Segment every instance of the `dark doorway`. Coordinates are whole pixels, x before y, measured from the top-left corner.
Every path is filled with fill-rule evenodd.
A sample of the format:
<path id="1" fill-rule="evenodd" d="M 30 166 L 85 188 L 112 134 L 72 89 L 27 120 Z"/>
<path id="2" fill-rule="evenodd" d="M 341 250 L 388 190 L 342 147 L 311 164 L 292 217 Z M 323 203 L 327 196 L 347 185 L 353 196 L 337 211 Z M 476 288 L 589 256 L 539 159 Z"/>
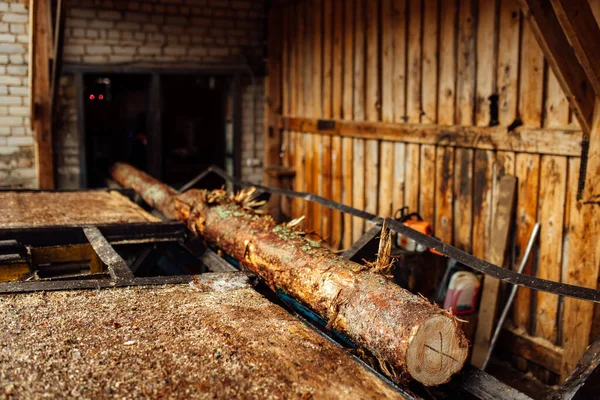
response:
<path id="1" fill-rule="evenodd" d="M 239 97 L 236 75 L 181 73 L 160 73 L 156 71 L 135 73 L 82 73 L 79 108 L 81 143 L 82 187 L 96 188 L 106 186 L 110 166 L 119 161 L 127 162 L 177 188 L 188 182 L 211 165 L 232 169 L 236 164 L 239 144 L 234 133 L 241 129 L 234 126 L 235 99 Z M 214 188 L 222 186 L 223 181 L 215 177 L 210 177 L 202 182 L 203 187 Z"/>
<path id="2" fill-rule="evenodd" d="M 109 167 L 116 161 L 125 161 L 143 170 L 148 170 L 148 153 L 147 116 L 150 76 L 146 75 L 89 75 L 84 78 L 85 140 L 87 187 L 103 187 L 108 176 Z"/>
<path id="3" fill-rule="evenodd" d="M 162 111 L 162 179 L 175 187 L 179 187 L 192 179 L 211 165 L 224 167 L 225 161 L 225 127 L 226 115 L 225 111 L 230 84 L 230 79 L 223 77 L 203 75 L 161 75 Z M 215 186 L 221 183 L 205 181 L 202 186 Z"/>

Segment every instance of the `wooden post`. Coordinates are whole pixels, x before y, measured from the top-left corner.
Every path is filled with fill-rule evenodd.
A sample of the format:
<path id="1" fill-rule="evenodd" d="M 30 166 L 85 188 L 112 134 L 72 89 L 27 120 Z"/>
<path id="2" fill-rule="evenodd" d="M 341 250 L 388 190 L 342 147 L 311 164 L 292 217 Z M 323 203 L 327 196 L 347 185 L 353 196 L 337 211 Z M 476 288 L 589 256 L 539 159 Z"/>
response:
<path id="1" fill-rule="evenodd" d="M 49 41 L 50 37 L 49 2 L 42 0 L 30 0 L 30 44 L 31 48 L 29 61 L 32 107 L 31 114 L 32 126 L 35 133 L 35 154 L 38 184 L 41 189 L 53 189 L 55 184 L 54 175 L 51 121 L 51 101 L 49 59 L 50 54 Z"/>
<path id="2" fill-rule="evenodd" d="M 490 236 L 489 257 L 489 262 L 500 266 L 504 266 L 504 259 L 509 241 L 509 237 L 512 215 L 513 217 L 514 199 L 516 188 L 516 179 L 512 176 L 506 175 L 501 180 L 499 184 L 499 191 L 500 195 L 497 202 L 492 232 Z M 500 282 L 496 279 L 486 276 L 483 283 L 482 296 L 479 314 L 479 320 L 475 340 L 473 347 L 473 353 L 471 363 L 480 368 L 485 359 L 489 346 L 494 323 L 498 299 L 499 284 Z"/>

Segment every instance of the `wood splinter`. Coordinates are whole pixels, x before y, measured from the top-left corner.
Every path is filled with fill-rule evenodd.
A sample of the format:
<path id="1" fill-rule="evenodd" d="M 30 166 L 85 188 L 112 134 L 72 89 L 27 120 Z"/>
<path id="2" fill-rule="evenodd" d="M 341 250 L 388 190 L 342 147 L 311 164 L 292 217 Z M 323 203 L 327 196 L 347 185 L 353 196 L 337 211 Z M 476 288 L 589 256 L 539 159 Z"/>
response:
<path id="1" fill-rule="evenodd" d="M 468 352 L 468 343 L 452 315 L 424 299 L 401 288 L 383 276 L 335 254 L 329 248 L 300 235 L 286 226 L 277 225 L 270 216 L 258 214 L 240 206 L 240 199 L 230 199 L 224 191 L 190 190 L 175 196 L 175 201 L 160 201 L 169 209 L 159 211 L 185 222 L 189 229 L 237 260 L 245 267 L 257 274 L 271 286 L 291 295 L 327 320 L 331 328 L 344 335 L 388 365 L 384 372 L 397 381 L 412 378 L 427 386 L 444 384 L 464 366 Z M 124 186 L 133 188 L 145 198 L 159 192 L 166 193 L 165 185 L 126 164 L 117 164 L 113 169 L 113 177 Z M 139 183 L 132 187 L 130 181 Z"/>

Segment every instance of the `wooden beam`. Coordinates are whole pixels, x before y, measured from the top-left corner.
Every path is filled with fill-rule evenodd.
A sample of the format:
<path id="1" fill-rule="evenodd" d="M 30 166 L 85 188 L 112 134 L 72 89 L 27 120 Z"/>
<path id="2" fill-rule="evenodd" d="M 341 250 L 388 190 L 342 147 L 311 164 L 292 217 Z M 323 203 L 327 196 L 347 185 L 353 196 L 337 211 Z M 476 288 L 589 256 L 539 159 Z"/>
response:
<path id="1" fill-rule="evenodd" d="M 600 40 L 600 30 L 589 4 L 588 0 L 550 0 L 553 6 L 557 17 L 568 39 L 596 94 L 596 96 L 600 96 Z"/>
<path id="2" fill-rule="evenodd" d="M 42 0 L 31 0 L 30 7 L 32 46 L 29 63 L 30 67 L 32 103 L 32 121 L 35 138 L 36 167 L 38 178 L 38 184 L 41 189 L 54 189 L 54 178 L 53 151 L 52 145 L 51 114 L 50 74 L 49 63 L 50 49 L 48 45 L 49 41 L 50 23 L 48 16 L 49 10 L 49 2 Z"/>
<path id="3" fill-rule="evenodd" d="M 51 72 L 50 89 L 51 109 L 53 125 L 54 126 L 55 111 L 58 97 L 58 89 L 62 72 L 63 56 L 63 47 L 67 5 L 67 0 L 57 0 L 54 25 L 54 38 L 52 52 L 53 53 L 52 58 L 53 59 Z"/>
<path id="4" fill-rule="evenodd" d="M 566 129 L 547 129 L 524 127 L 520 127 L 511 132 L 503 126 L 487 127 L 465 126 L 443 126 L 431 124 L 399 124 L 379 122 L 339 120 L 323 120 L 314 118 L 282 117 L 279 121 L 279 126 L 291 130 L 307 133 L 317 133 L 327 135 L 366 139 L 376 139 L 418 144 L 431 144 L 454 147 L 493 150 L 511 151 L 528 153 L 560 155 L 578 157 L 581 153 L 582 135 L 581 131 Z"/>
<path id="5" fill-rule="evenodd" d="M 560 374 L 563 355 L 563 349 L 542 338 L 530 336 L 524 329 L 507 328 L 502 331 L 499 342 L 499 347 L 513 354 L 517 355 L 535 363 L 557 374 Z"/>
<path id="6" fill-rule="evenodd" d="M 518 0 L 525 17 L 531 24 L 532 29 L 549 64 L 556 76 L 586 136 L 589 136 L 594 106 L 595 97 L 592 85 L 583 68 L 577 59 L 576 54 L 562 28 L 550 2 L 542 0 Z"/>

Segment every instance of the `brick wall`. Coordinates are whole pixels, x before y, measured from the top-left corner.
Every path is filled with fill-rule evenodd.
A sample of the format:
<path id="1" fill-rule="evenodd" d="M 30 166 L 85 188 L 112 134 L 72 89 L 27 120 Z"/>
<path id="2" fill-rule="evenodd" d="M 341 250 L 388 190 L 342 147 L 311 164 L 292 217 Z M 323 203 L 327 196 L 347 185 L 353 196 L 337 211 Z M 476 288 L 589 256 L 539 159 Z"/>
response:
<path id="1" fill-rule="evenodd" d="M 20 0 L 2 0 L 0 4 L 0 186 L 13 186 L 33 187 L 37 186 L 37 182 L 34 165 L 34 144 L 33 135 L 29 127 L 28 66 L 28 11 Z"/>
<path id="2" fill-rule="evenodd" d="M 70 8 L 65 41 L 65 60 L 80 63 L 108 63 L 147 62 L 170 63 L 176 62 L 237 63 L 243 54 L 255 57 L 261 55 L 261 42 L 264 31 L 264 1 L 242 0 L 237 1 L 221 0 L 141 0 L 137 1 L 73 0 Z"/>
<path id="3" fill-rule="evenodd" d="M 246 60 L 263 60 L 264 1 L 241 0 L 71 0 L 66 21 L 64 59 L 66 64 L 124 64 L 135 63 L 141 65 L 180 67 L 213 64 L 243 65 Z M 28 128 L 27 69 L 27 11 L 20 0 L 0 0 L 0 102 L 10 101 L 16 104 L 0 104 L 0 184 L 21 184 L 32 187 L 36 183 L 33 161 L 33 136 Z M 61 80 L 59 127 L 54 138 L 58 184 L 65 189 L 77 187 L 79 180 L 79 166 L 73 79 L 67 76 Z M 258 178 L 262 173 L 260 167 L 248 167 L 247 159 L 249 154 L 254 157 L 253 143 L 252 136 L 254 130 L 259 131 L 257 158 L 262 159 L 263 84 L 257 81 L 256 108 L 247 104 L 252 98 L 249 84 L 243 88 L 243 177 Z M 257 128 L 254 127 L 253 111 L 257 114 Z M 10 92 L 9 100 L 3 98 Z"/>

